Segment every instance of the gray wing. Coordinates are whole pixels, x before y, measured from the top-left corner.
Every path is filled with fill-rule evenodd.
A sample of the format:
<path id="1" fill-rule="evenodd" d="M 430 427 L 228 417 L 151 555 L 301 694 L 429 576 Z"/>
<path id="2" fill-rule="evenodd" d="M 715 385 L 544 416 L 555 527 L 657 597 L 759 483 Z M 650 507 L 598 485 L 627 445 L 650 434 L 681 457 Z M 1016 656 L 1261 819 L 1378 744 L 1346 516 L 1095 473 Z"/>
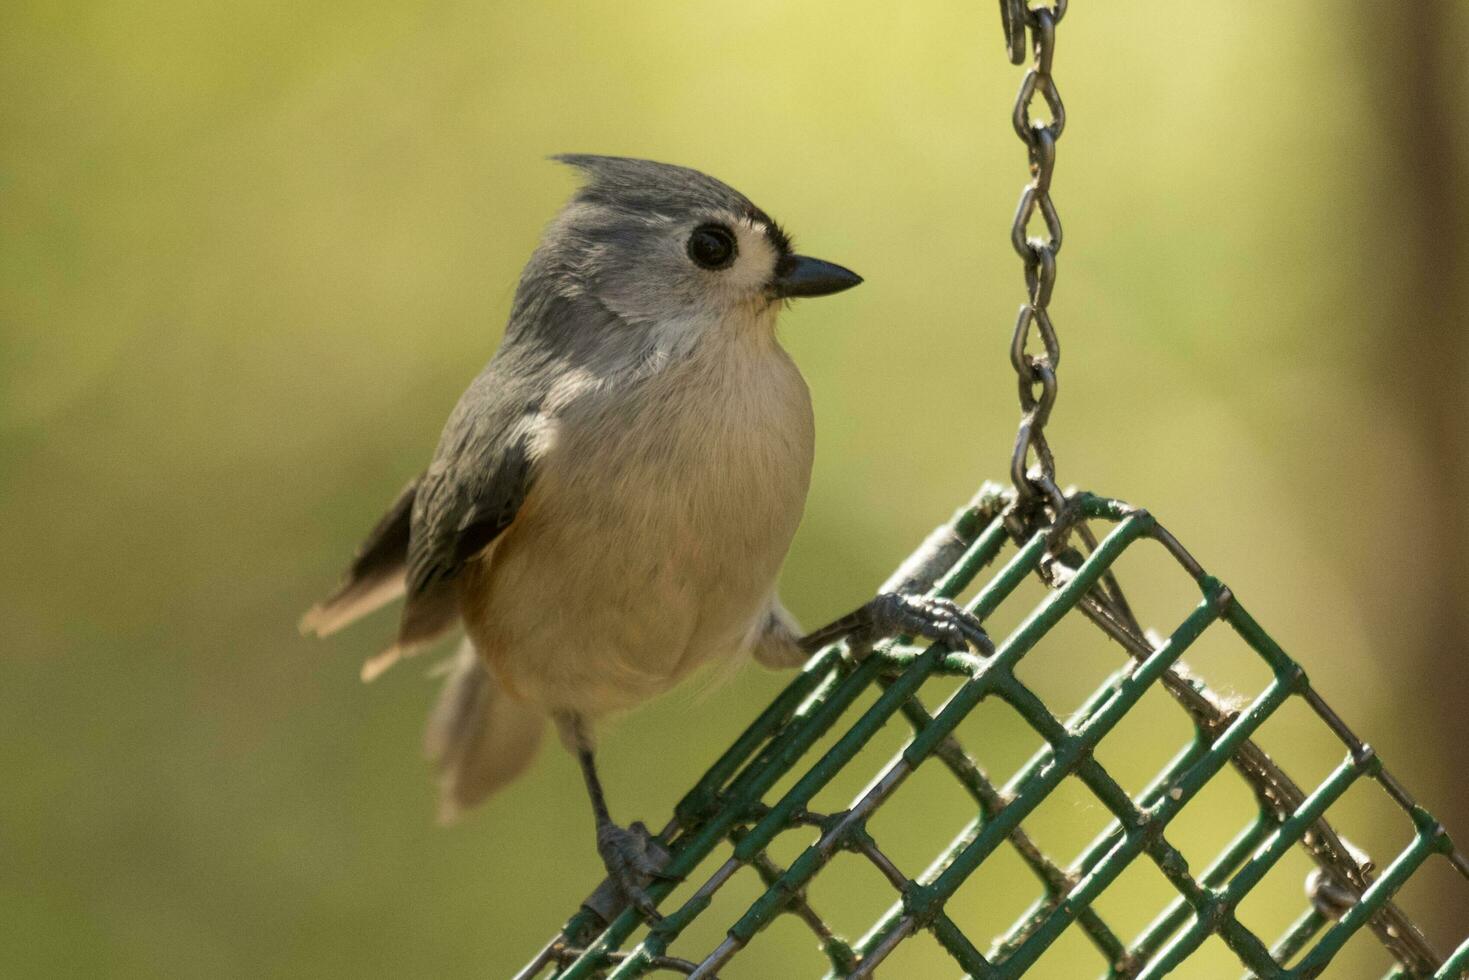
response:
<path id="1" fill-rule="evenodd" d="M 466 562 L 480 554 L 512 522 L 530 486 L 532 476 L 531 451 L 540 412 L 540 398 L 507 398 L 505 392 L 486 394 L 478 381 L 461 401 L 449 423 L 434 460 L 422 480 L 413 505 L 408 555 L 407 588 L 409 600 L 456 576 Z"/>

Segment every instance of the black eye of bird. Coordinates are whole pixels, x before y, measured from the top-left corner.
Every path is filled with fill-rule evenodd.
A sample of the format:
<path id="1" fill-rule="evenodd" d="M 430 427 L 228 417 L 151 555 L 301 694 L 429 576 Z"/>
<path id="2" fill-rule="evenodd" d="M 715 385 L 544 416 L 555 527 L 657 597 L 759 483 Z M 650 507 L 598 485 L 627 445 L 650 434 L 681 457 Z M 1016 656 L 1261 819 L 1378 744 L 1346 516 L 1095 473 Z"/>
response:
<path id="1" fill-rule="evenodd" d="M 694 229 L 688 241 L 687 250 L 691 259 L 701 267 L 712 270 L 724 268 L 732 264 L 737 253 L 736 238 L 728 228 L 717 224 L 705 224 Z"/>

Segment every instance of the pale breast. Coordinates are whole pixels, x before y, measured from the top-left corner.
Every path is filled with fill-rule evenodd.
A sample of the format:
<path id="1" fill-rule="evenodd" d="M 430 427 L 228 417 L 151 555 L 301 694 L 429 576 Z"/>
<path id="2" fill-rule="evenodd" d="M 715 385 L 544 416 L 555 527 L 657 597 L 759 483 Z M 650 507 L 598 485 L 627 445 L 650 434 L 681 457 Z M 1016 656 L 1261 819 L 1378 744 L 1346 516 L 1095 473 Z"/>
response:
<path id="1" fill-rule="evenodd" d="M 570 406 L 559 418 L 529 498 L 487 565 L 468 582 L 464 617 L 476 642 L 514 692 L 551 710 L 572 710 L 593 716 L 630 706 L 671 686 L 701 663 L 742 652 L 767 603 L 804 506 L 814 447 L 809 394 L 796 368 L 771 338 L 750 346 L 746 337 L 733 339 L 748 346 L 733 352 L 712 344 L 630 387 L 608 386 Z"/>

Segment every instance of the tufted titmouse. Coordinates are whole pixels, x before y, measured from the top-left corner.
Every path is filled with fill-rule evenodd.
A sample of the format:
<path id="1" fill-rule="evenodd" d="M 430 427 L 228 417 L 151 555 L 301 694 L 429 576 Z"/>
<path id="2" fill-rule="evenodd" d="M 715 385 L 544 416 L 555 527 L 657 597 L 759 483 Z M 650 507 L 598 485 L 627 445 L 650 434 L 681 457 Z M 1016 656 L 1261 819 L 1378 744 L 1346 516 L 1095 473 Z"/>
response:
<path id="1" fill-rule="evenodd" d="M 595 813 L 598 850 L 616 887 L 647 916 L 657 918 L 643 887 L 658 871 L 641 824 L 620 828 L 610 818 L 593 760 L 593 723 L 662 692 L 705 663 L 748 655 L 770 667 L 792 666 L 829 641 L 897 633 L 928 636 L 956 648 L 983 640 L 977 623 L 949 602 L 889 593 L 804 638 L 776 595 L 776 578 L 803 511 L 813 456 L 813 414 L 803 378 L 775 338 L 776 315 L 786 299 L 837 293 L 862 281 L 843 267 L 793 253 L 789 238 L 768 215 L 731 187 L 691 169 L 629 158 L 568 154 L 556 158 L 582 171 L 587 181 L 549 227 L 522 274 L 503 342 L 452 411 L 429 469 L 408 485 L 361 547 L 338 591 L 305 615 L 302 631 L 325 636 L 402 595 L 405 599 L 397 641 L 362 668 L 366 680 L 462 623 L 468 637 L 453 661 L 428 727 L 425 746 L 439 773 L 444 817 L 482 800 L 525 770 L 550 718 L 580 762 Z"/>

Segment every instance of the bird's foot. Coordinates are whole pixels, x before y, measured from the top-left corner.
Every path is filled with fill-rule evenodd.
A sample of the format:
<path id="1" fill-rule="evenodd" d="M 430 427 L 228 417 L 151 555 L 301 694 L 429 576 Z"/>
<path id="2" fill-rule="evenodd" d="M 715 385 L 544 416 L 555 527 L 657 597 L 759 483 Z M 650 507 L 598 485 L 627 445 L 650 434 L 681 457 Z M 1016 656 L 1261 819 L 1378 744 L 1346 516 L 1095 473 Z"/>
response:
<path id="1" fill-rule="evenodd" d="M 869 642 L 885 636 L 900 635 L 922 637 L 939 642 L 956 651 L 972 646 L 980 653 L 993 653 L 993 646 L 978 619 L 949 599 L 890 592 L 880 594 L 858 612 L 866 612 L 867 622 L 865 629 L 860 627 L 854 633 Z"/>
<path id="2" fill-rule="evenodd" d="M 888 636 L 903 635 L 928 638 L 959 652 L 972 645 L 977 652 L 988 655 L 993 653 L 993 645 L 978 619 L 949 599 L 891 592 L 881 594 L 854 612 L 803 638 L 800 645 L 807 650 L 814 650 L 838 639 L 846 638 L 853 648 L 866 648 L 878 640 Z"/>
<path id="3" fill-rule="evenodd" d="M 635 822 L 625 829 L 605 820 L 597 828 L 597 847 L 611 882 L 625 904 L 633 906 L 651 923 L 662 919 L 645 889 L 652 880 L 678 880 L 674 877 L 662 872 L 671 857 L 642 822 Z"/>

